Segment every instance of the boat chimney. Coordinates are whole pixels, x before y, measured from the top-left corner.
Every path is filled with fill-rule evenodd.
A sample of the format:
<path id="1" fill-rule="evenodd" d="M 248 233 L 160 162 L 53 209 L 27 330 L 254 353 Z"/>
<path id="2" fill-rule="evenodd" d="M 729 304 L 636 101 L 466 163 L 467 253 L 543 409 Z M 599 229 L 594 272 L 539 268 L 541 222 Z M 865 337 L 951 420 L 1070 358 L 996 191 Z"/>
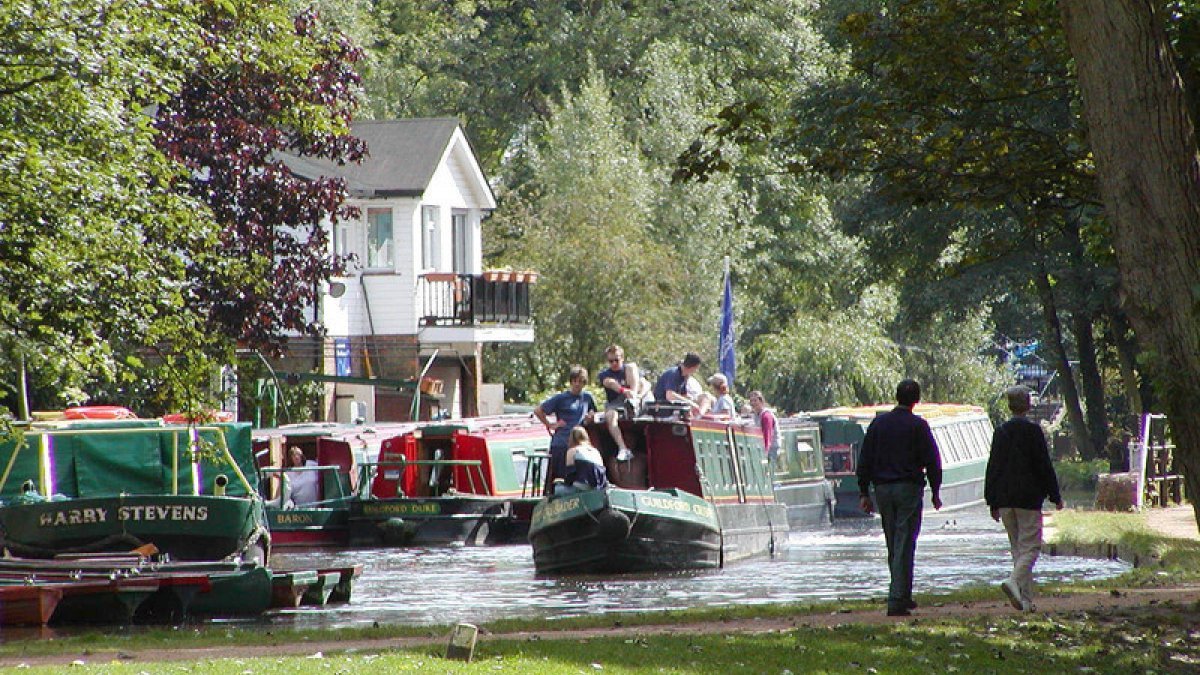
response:
<path id="1" fill-rule="evenodd" d="M 226 488 L 229 482 L 228 477 L 224 474 L 218 474 L 214 480 L 214 496 L 225 496 L 226 492 Z"/>

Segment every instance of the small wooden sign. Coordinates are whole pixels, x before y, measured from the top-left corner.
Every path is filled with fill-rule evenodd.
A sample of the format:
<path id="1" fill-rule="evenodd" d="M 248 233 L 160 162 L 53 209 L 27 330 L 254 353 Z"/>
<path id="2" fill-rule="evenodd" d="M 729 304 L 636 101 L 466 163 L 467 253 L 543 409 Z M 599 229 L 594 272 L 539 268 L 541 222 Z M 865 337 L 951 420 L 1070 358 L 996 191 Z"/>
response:
<path id="1" fill-rule="evenodd" d="M 455 626 L 451 633 L 446 654 L 447 659 L 461 660 L 467 662 L 471 662 L 476 643 L 478 630 L 476 626 L 471 624 L 461 623 Z"/>

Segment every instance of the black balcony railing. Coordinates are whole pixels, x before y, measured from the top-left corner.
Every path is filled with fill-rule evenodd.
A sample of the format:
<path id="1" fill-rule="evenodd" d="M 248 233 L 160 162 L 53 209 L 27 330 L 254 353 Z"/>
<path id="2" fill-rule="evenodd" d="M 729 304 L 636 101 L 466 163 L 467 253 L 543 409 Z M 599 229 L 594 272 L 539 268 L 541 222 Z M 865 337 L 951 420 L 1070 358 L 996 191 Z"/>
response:
<path id="1" fill-rule="evenodd" d="M 427 273 L 420 280 L 423 309 L 422 324 L 428 326 L 470 326 L 486 324 L 531 324 L 530 288 L 536 282 L 536 274 L 524 273 L 486 273 L 478 275 L 449 273 Z"/>

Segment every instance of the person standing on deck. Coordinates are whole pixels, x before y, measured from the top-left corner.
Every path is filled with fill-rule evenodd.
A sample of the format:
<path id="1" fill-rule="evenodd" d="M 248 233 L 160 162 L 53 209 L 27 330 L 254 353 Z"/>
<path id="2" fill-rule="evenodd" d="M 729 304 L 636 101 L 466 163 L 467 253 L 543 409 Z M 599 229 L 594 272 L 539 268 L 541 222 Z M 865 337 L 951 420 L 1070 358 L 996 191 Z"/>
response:
<path id="1" fill-rule="evenodd" d="M 617 461 L 627 461 L 632 458 L 632 452 L 627 446 L 619 427 L 619 415 L 622 410 L 631 417 L 637 414 L 643 397 L 647 392 L 649 385 L 641 376 L 638 368 L 635 363 L 625 361 L 623 349 L 618 345 L 613 344 L 606 349 L 605 356 L 608 367 L 599 373 L 598 380 L 604 390 L 606 401 L 604 412 L 605 423 L 618 448 Z"/>
<path id="2" fill-rule="evenodd" d="M 761 390 L 754 390 L 747 396 L 755 419 L 762 432 L 765 450 L 768 461 L 773 463 L 778 456 L 780 448 L 780 442 L 777 419 L 773 411 L 768 408 Z"/>
<path id="3" fill-rule="evenodd" d="M 551 435 L 550 452 L 550 464 L 546 482 L 546 494 L 550 494 L 556 478 L 566 479 L 568 475 L 565 460 L 571 430 L 583 423 L 588 414 L 597 410 L 596 402 L 590 393 L 583 391 L 589 377 L 587 369 L 577 365 L 569 369 L 569 389 L 551 397 L 535 408 L 533 412 L 534 416 L 541 421 Z M 552 414 L 556 417 L 553 423 L 547 417 Z"/>
<path id="4" fill-rule="evenodd" d="M 1030 390 L 1022 385 L 1004 391 L 1012 417 L 994 431 L 985 479 L 985 499 L 994 520 L 1003 523 L 1009 539 L 1014 571 L 1000 585 L 1013 607 L 1022 611 L 1033 611 L 1033 570 L 1042 546 L 1043 521 L 1042 506 L 1047 496 L 1059 511 L 1064 505 L 1044 434 L 1040 426 L 1025 417 L 1031 406 Z"/>
<path id="5" fill-rule="evenodd" d="M 913 571 L 916 543 L 921 527 L 924 484 L 928 480 L 933 508 L 940 509 L 942 505 L 940 494 L 942 471 L 940 455 L 928 423 L 913 413 L 913 408 L 920 399 L 920 386 L 915 380 L 907 379 L 899 383 L 896 392 L 897 406 L 889 412 L 877 416 L 868 427 L 860 452 L 857 476 L 860 492 L 860 506 L 865 513 L 879 512 L 887 546 L 890 582 L 887 604 L 887 616 L 909 616 L 916 605 L 912 598 Z M 874 484 L 874 504 L 869 493 Z"/>

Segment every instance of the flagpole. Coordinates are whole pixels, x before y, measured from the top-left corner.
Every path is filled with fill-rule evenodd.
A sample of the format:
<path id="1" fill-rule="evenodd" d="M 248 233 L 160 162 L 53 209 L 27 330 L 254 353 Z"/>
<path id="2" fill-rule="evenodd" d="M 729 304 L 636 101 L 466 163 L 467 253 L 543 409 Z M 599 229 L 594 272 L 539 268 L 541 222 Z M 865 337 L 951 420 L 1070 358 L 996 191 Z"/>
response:
<path id="1" fill-rule="evenodd" d="M 724 263 L 724 269 L 723 290 L 721 306 L 721 317 L 719 327 L 718 360 L 720 371 L 727 377 L 729 388 L 733 389 L 736 369 L 734 320 L 732 304 L 733 303 L 730 256 L 725 256 Z"/>

